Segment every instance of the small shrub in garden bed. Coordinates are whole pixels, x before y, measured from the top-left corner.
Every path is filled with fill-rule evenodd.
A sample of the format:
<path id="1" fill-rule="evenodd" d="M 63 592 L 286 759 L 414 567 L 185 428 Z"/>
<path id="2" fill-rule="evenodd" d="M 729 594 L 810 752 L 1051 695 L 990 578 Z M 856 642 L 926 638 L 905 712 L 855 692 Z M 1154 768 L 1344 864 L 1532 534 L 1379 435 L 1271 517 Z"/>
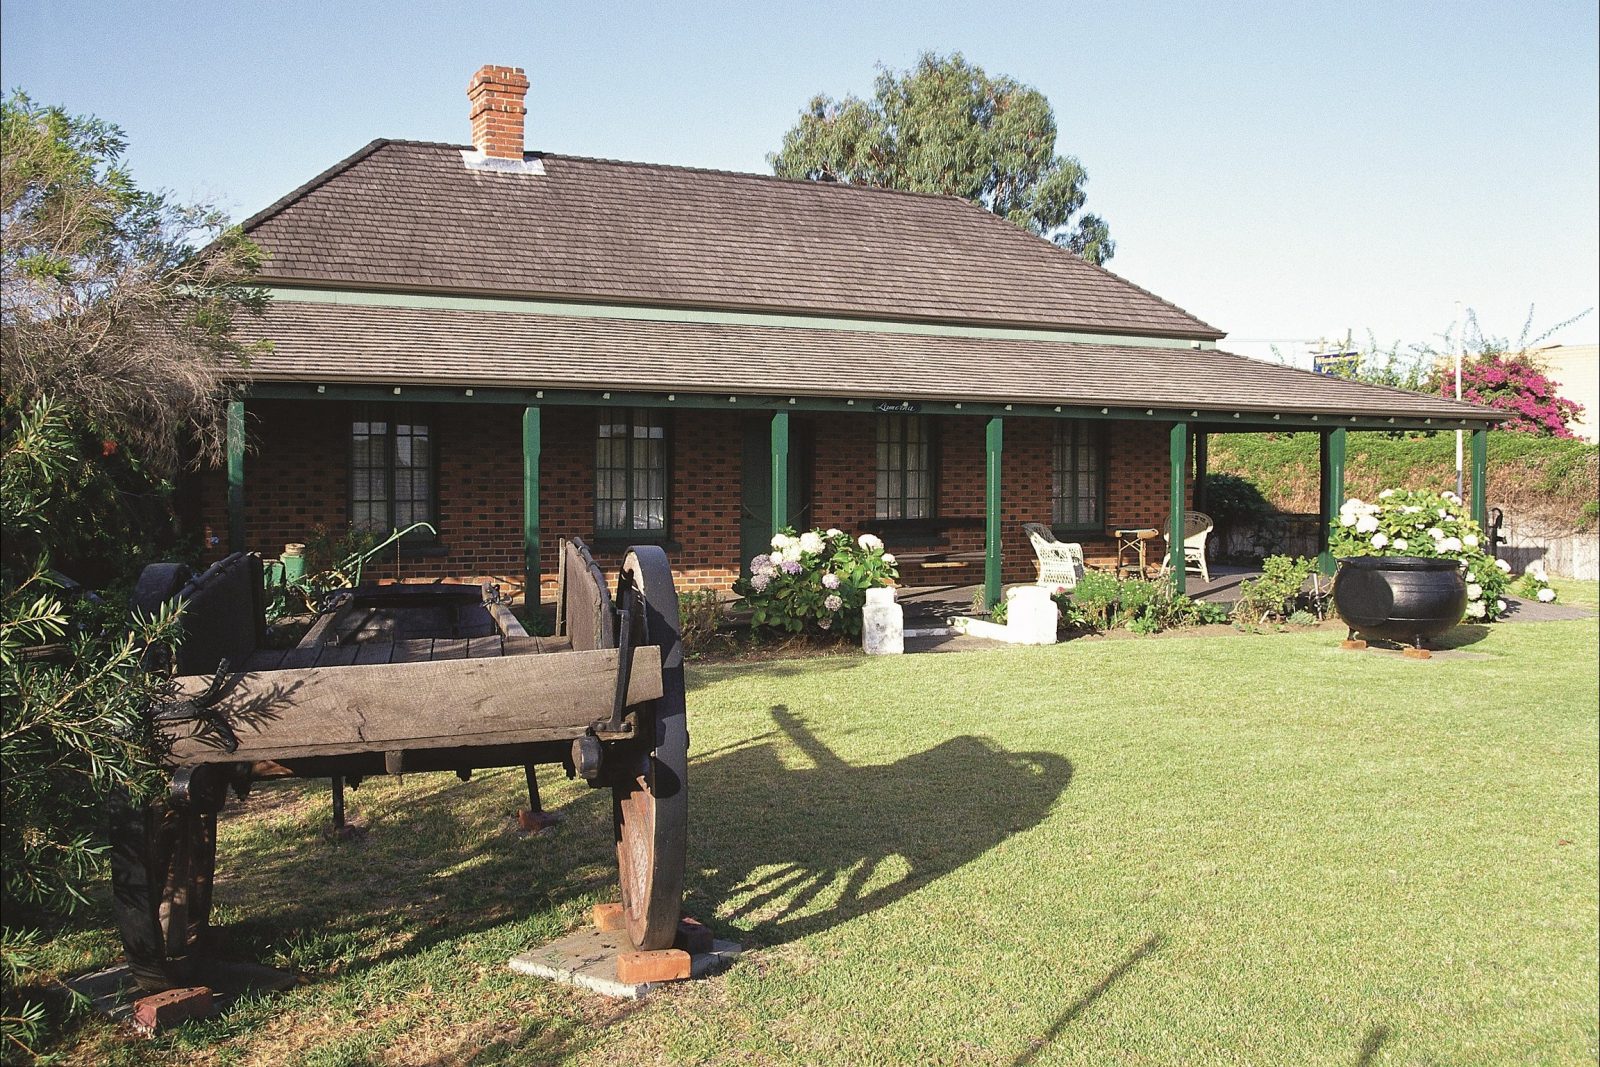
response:
<path id="1" fill-rule="evenodd" d="M 1546 603 L 1554 602 L 1558 596 L 1551 585 L 1541 563 L 1535 562 L 1527 570 L 1518 582 L 1516 588 L 1517 594 L 1523 598 Z"/>
<path id="2" fill-rule="evenodd" d="M 1234 615 L 1243 624 L 1254 625 L 1272 618 L 1285 619 L 1302 610 L 1307 599 L 1303 591 L 1306 582 L 1315 571 L 1315 561 L 1308 557 L 1271 556 L 1264 561 L 1261 576 L 1241 583 L 1239 599 L 1234 608 Z"/>
<path id="3" fill-rule="evenodd" d="M 1335 557 L 1362 556 L 1410 556 L 1456 559 L 1464 570 L 1468 595 L 1466 620 L 1476 622 L 1494 621 L 1506 611 L 1504 596 L 1510 585 L 1509 565 L 1488 555 L 1480 526 L 1468 516 L 1460 498 L 1453 492 L 1436 493 L 1423 490 L 1385 489 L 1373 504 L 1353 498 L 1342 504 L 1339 517 L 1330 534 L 1329 549 Z"/>
<path id="4" fill-rule="evenodd" d="M 1136 633 L 1150 634 L 1178 627 L 1202 625 L 1227 621 L 1230 612 L 1226 607 L 1193 600 L 1186 595 L 1174 593 L 1168 582 L 1137 579 L 1120 580 L 1108 573 L 1091 571 L 1082 577 L 1070 595 L 1056 598 L 1067 628 L 1099 632 L 1122 627 Z"/>
<path id="5" fill-rule="evenodd" d="M 692 655 L 703 653 L 710 650 L 716 640 L 723 615 L 722 607 L 718 594 L 712 590 L 685 590 L 679 592 L 678 599 L 682 642 L 686 653 Z"/>
<path id="6" fill-rule="evenodd" d="M 861 633 L 863 607 L 867 589 L 895 584 L 898 574 L 895 557 L 884 551 L 883 541 L 869 533 L 855 539 L 838 529 L 808 531 L 797 535 L 790 527 L 772 538 L 772 551 L 751 559 L 751 576 L 735 583 L 734 588 L 752 608 L 754 626 L 780 629 L 792 633 L 831 633 L 854 637 Z"/>

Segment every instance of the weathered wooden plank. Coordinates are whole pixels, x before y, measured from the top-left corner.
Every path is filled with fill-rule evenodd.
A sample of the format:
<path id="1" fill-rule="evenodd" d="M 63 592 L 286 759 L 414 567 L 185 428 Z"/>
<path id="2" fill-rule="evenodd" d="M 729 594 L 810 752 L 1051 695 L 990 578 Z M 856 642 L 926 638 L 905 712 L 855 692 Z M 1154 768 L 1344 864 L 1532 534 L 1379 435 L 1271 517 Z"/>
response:
<path id="1" fill-rule="evenodd" d="M 487 608 L 500 634 L 508 638 L 525 637 L 530 636 L 515 615 L 505 604 L 487 604 Z"/>
<path id="2" fill-rule="evenodd" d="M 557 655 L 505 656 L 472 660 L 284 670 L 237 675 L 214 709 L 228 720 L 240 742 L 232 754 L 217 747 L 215 734 L 194 735 L 205 728 L 189 719 L 162 725 L 172 744 L 170 763 L 180 764 L 272 760 L 309 756 L 514 743 L 576 737 L 591 723 L 610 715 L 619 655 L 615 649 Z M 654 699 L 663 693 L 659 648 L 649 645 L 635 650 L 627 701 L 631 705 Z M 178 699 L 195 697 L 208 687 L 209 676 L 178 678 Z"/>
<path id="3" fill-rule="evenodd" d="M 310 668 L 315 665 L 323 645 L 307 644 L 303 638 L 301 643 L 294 648 L 287 651 L 276 668 L 281 670 Z"/>
<path id="4" fill-rule="evenodd" d="M 436 638 L 433 644 L 432 658 L 436 661 L 458 659 L 463 659 L 467 657 L 468 642 L 464 639 Z"/>
<path id="5" fill-rule="evenodd" d="M 503 654 L 503 639 L 497 635 L 492 636 L 477 636 L 469 639 L 468 658 L 474 658 L 497 657 Z"/>
<path id="6" fill-rule="evenodd" d="M 395 642 L 390 662 L 395 663 L 428 662 L 432 657 L 433 639 L 427 638 L 402 640 Z"/>
<path id="7" fill-rule="evenodd" d="M 326 613 L 320 616 L 300 641 L 298 647 L 317 647 L 322 645 L 337 629 L 341 622 L 352 610 L 348 603 L 335 611 Z"/>
<path id="8" fill-rule="evenodd" d="M 280 665 L 285 655 L 286 650 L 278 649 L 257 649 L 246 661 L 241 668 L 246 672 L 255 672 L 273 670 Z"/>
<path id="9" fill-rule="evenodd" d="M 348 666 L 355 662 L 358 649 L 358 645 L 324 645 L 320 651 L 315 664 L 317 668 Z"/>
<path id="10" fill-rule="evenodd" d="M 393 641 L 384 641 L 374 640 L 361 643 L 355 646 L 356 652 L 354 663 L 358 665 L 385 664 L 390 662 L 395 647 Z"/>

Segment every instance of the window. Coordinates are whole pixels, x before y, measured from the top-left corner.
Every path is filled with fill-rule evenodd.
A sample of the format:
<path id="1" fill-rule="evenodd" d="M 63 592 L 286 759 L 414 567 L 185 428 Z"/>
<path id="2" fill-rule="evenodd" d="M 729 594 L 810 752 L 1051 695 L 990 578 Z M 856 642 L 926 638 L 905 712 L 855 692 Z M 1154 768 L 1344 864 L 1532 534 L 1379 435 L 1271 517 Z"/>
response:
<path id="1" fill-rule="evenodd" d="M 878 415 L 877 427 L 876 516 L 880 519 L 927 519 L 933 515 L 933 471 L 931 438 L 926 418 L 913 415 Z"/>
<path id="2" fill-rule="evenodd" d="M 637 536 L 641 534 L 665 535 L 667 512 L 667 435 L 662 413 L 647 409 L 606 408 L 599 411 L 596 450 L 596 535 Z"/>
<path id="3" fill-rule="evenodd" d="M 1065 420 L 1056 422 L 1053 465 L 1052 523 L 1061 528 L 1098 529 L 1103 526 L 1103 446 L 1099 427 L 1090 421 Z"/>
<path id="4" fill-rule="evenodd" d="M 434 522 L 434 452 L 428 414 L 416 406 L 396 404 L 357 404 L 351 426 L 350 520 L 355 529 L 386 533 L 418 522 Z"/>

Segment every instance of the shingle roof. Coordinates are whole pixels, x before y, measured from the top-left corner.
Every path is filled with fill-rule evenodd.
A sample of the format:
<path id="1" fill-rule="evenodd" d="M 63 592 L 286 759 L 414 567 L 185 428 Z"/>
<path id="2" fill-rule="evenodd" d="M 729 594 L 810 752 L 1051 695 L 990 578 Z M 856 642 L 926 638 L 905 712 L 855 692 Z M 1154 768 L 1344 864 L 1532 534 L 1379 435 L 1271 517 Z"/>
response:
<path id="1" fill-rule="evenodd" d="M 1015 325 L 1214 340 L 1223 333 L 1164 300 L 959 198 L 674 167 L 536 154 L 545 174 L 510 174 L 465 167 L 460 146 L 378 140 L 242 224 L 267 253 L 265 280 L 367 288 L 475 292 L 606 302 L 774 310 L 845 316 Z"/>
<path id="2" fill-rule="evenodd" d="M 1498 416 L 1483 408 L 1411 392 L 1337 379 L 1218 351 L 1046 340 L 937 336 L 784 326 L 599 318 L 507 312 L 321 303 L 278 299 L 244 334 L 272 339 L 274 350 L 253 360 L 252 373 L 258 380 L 563 389 L 601 389 L 877 398 L 1087 406 L 1107 405 L 1208 410 L 1491 420 Z"/>

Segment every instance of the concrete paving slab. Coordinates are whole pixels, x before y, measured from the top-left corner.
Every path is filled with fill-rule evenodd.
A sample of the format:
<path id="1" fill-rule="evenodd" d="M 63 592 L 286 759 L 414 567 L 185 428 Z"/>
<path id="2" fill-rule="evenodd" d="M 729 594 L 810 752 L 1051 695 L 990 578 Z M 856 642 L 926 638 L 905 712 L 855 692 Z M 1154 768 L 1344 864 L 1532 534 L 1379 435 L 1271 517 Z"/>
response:
<path id="1" fill-rule="evenodd" d="M 516 973 L 542 978 L 590 990 L 612 998 L 638 1000 L 663 983 L 626 983 L 618 980 L 616 960 L 619 953 L 634 951 L 624 931 L 601 931 L 586 927 L 572 934 L 510 958 L 507 965 Z M 711 952 L 694 954 L 691 958 L 691 979 L 699 979 L 723 970 L 737 958 L 743 949 L 732 941 L 714 940 Z"/>

